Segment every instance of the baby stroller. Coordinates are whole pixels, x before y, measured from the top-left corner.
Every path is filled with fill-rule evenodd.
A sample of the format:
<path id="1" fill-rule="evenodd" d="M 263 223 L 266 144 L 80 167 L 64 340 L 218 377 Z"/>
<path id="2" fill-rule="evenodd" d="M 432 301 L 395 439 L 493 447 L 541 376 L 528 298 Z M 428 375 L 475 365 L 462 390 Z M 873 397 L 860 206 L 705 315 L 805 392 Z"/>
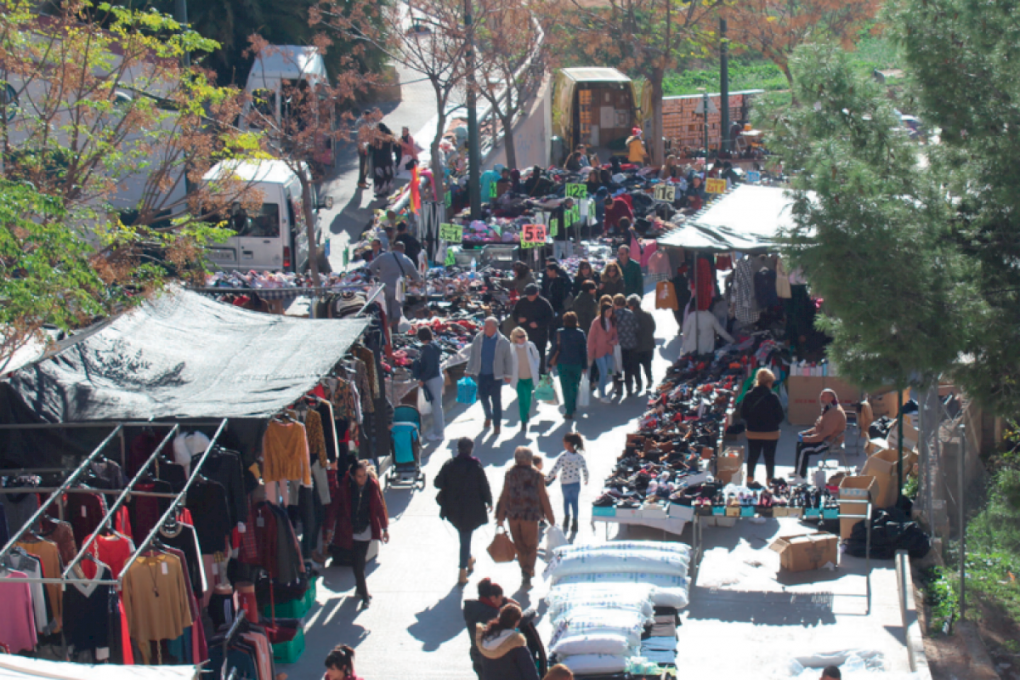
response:
<path id="1" fill-rule="evenodd" d="M 386 488 L 393 487 L 414 488 L 425 489 L 426 477 L 421 470 L 420 454 L 421 450 L 421 415 L 415 407 L 402 405 L 394 408 L 393 422 L 391 433 L 394 452 L 394 463 L 386 473 Z"/>

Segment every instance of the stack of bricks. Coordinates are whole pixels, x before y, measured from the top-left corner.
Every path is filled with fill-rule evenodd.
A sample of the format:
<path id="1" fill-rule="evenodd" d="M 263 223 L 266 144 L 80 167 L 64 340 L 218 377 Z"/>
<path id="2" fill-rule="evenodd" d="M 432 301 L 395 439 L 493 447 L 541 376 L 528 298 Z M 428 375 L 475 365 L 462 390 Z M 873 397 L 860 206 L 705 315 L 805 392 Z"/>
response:
<path id="1" fill-rule="evenodd" d="M 703 95 L 688 95 L 684 96 L 663 98 L 663 124 L 664 136 L 672 141 L 673 148 L 679 150 L 684 148 L 701 149 L 704 145 L 704 116 L 700 113 L 696 113 L 703 99 Z M 720 94 L 708 96 L 716 108 L 716 113 L 709 113 L 708 119 L 709 131 L 709 144 L 712 149 L 719 149 L 721 141 L 721 132 Z M 729 100 L 731 121 L 740 120 L 745 103 L 745 95 L 730 95 Z"/>

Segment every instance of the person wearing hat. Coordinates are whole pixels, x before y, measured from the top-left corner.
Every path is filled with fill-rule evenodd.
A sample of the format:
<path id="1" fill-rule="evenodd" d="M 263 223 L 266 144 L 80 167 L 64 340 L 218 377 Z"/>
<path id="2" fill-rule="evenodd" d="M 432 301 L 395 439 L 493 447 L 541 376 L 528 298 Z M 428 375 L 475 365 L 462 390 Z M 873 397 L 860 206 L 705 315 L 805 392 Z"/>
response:
<path id="1" fill-rule="evenodd" d="M 518 325 L 526 330 L 529 338 L 535 345 L 539 353 L 540 361 L 539 371 L 541 376 L 546 373 L 546 360 L 545 356 L 550 332 L 555 320 L 555 313 L 552 306 L 548 300 L 540 296 L 540 287 L 532 282 L 525 287 L 525 296 L 514 306 L 513 317 Z"/>
<path id="2" fill-rule="evenodd" d="M 843 440 L 847 422 L 846 414 L 838 402 L 838 396 L 834 390 L 827 388 L 820 393 L 819 400 L 822 412 L 812 428 L 799 433 L 796 451 L 797 466 L 796 473 L 802 480 L 806 477 L 809 465 L 809 456 L 823 454 L 832 447 L 840 445 Z"/>
<path id="3" fill-rule="evenodd" d="M 642 139 L 643 131 L 638 127 L 632 128 L 632 136 L 628 137 L 625 143 L 628 150 L 628 161 L 633 164 L 642 165 L 647 161 L 647 153 Z"/>

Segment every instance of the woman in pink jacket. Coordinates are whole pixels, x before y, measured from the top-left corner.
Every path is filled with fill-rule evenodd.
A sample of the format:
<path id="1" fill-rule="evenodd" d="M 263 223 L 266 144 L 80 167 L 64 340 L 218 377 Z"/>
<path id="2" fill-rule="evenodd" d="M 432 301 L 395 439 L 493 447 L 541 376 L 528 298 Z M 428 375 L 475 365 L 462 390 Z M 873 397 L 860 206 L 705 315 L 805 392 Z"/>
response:
<path id="1" fill-rule="evenodd" d="M 594 320 L 588 333 L 588 351 L 589 359 L 594 361 L 598 367 L 599 373 L 599 387 L 602 395 L 600 399 L 604 403 L 610 403 L 606 387 L 611 384 L 612 372 L 614 368 L 614 348 L 618 343 L 616 324 L 612 305 L 602 305 L 599 317 Z"/>

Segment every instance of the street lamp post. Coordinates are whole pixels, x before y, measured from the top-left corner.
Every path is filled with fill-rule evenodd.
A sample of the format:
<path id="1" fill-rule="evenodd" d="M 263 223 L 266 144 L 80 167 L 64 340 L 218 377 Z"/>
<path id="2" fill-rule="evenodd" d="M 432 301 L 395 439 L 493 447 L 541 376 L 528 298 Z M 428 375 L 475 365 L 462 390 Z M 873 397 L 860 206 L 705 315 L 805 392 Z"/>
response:
<path id="1" fill-rule="evenodd" d="M 467 69 L 467 93 L 466 102 L 468 121 L 468 147 L 469 175 L 468 188 L 471 220 L 476 220 L 481 218 L 480 174 L 481 163 L 479 133 L 477 115 L 477 97 L 475 73 L 474 34 L 471 0 L 464 0 L 464 21 L 467 34 L 468 46 L 466 57 Z"/>

